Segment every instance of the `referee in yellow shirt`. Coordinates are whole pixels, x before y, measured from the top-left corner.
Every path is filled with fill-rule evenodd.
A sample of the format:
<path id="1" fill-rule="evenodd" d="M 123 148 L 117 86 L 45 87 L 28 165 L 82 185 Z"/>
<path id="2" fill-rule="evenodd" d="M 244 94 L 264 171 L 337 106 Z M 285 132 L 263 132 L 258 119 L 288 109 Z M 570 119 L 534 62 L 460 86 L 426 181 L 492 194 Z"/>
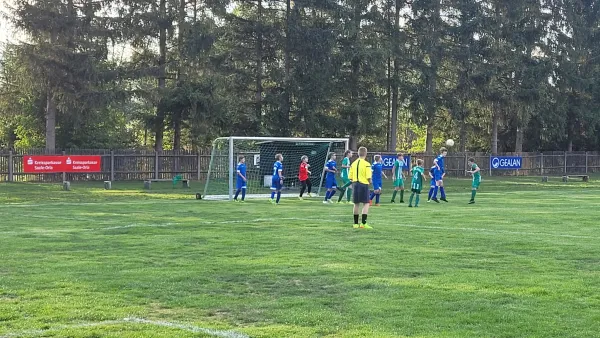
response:
<path id="1" fill-rule="evenodd" d="M 353 162 L 350 168 L 349 178 L 352 182 L 353 186 L 354 218 L 354 223 L 353 228 L 360 228 L 373 229 L 367 223 L 367 219 L 369 207 L 369 196 L 370 190 L 369 186 L 372 182 L 372 173 L 371 164 L 366 160 L 367 150 L 365 147 L 360 147 L 358 150 L 359 159 Z M 362 211 L 362 224 L 359 226 L 359 208 L 361 203 L 363 204 Z"/>

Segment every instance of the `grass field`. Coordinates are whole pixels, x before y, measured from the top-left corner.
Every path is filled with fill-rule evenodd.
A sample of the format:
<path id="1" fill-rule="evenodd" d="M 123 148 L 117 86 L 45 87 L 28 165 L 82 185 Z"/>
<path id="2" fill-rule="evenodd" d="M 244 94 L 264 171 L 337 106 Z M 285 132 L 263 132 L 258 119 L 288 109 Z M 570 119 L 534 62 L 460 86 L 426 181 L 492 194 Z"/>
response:
<path id="1" fill-rule="evenodd" d="M 389 188 L 380 207 L 372 209 L 369 221 L 375 230 L 352 229 L 351 206 L 323 205 L 319 199 L 309 201 L 285 200 L 276 207 L 263 200 L 242 204 L 193 200 L 193 191 L 161 189 L 145 194 L 139 186 L 116 182 L 112 191 L 103 191 L 100 184 L 74 184 L 72 192 L 63 192 L 58 185 L 0 184 L 0 337 L 403 337 L 598 337 L 600 330 L 600 183 L 538 183 L 538 178 L 485 179 L 476 205 L 468 205 L 470 181 L 464 179 L 447 181 L 449 204 L 428 204 L 423 201 L 418 209 L 389 204 Z"/>

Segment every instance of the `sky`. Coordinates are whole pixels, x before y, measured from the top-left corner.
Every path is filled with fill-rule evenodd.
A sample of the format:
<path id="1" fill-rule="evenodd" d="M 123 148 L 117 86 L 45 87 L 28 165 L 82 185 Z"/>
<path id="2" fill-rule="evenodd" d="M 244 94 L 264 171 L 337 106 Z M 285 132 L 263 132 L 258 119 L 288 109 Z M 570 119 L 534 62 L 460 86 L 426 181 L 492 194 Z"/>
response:
<path id="1" fill-rule="evenodd" d="M 0 0 L 0 43 L 5 43 L 10 41 L 14 41 L 14 36 L 15 32 L 14 29 L 10 23 L 10 21 L 5 18 L 6 13 L 7 15 L 8 9 L 7 4 L 9 4 L 13 1 L 9 0 Z"/>

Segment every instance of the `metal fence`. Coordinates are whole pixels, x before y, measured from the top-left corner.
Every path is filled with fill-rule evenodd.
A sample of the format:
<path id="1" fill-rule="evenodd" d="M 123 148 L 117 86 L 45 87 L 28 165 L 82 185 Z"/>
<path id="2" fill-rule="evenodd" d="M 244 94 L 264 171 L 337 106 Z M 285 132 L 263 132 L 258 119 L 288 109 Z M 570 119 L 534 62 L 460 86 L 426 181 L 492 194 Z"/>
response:
<path id="1" fill-rule="evenodd" d="M 154 179 L 169 179 L 176 175 L 182 175 L 185 179 L 204 181 L 208 172 L 211 154 L 210 150 L 198 152 L 184 151 L 164 151 L 160 152 L 133 150 L 96 150 L 75 149 L 56 152 L 43 149 L 27 149 L 29 150 L 5 151 L 0 150 L 0 181 L 22 182 L 26 181 L 49 182 L 72 181 L 124 181 Z M 467 158 L 473 157 L 484 175 L 494 176 L 515 175 L 538 175 L 543 176 L 585 174 L 600 172 L 600 152 L 549 152 L 545 153 L 501 153 L 493 156 L 518 156 L 522 157 L 521 170 L 495 170 L 490 166 L 492 155 L 483 153 L 450 153 L 445 160 L 445 168 L 447 175 L 456 177 L 467 176 Z M 23 172 L 23 158 L 27 155 L 97 155 L 102 157 L 101 173 L 68 173 L 32 174 Z M 421 153 L 411 154 L 412 165 L 418 159 L 424 159 L 425 169 L 431 166 L 436 155 Z M 379 152 L 378 154 L 391 155 L 387 152 Z"/>
<path id="2" fill-rule="evenodd" d="M 467 164 L 468 158 L 472 157 L 481 169 L 483 175 L 492 176 L 542 176 L 588 174 L 600 172 L 600 152 L 556 152 L 536 153 L 501 153 L 494 155 L 476 152 L 458 153 L 449 153 L 445 159 L 445 170 L 448 176 L 460 177 L 461 176 L 467 176 Z M 491 165 L 492 158 L 498 156 L 517 156 L 521 157 L 521 169 L 515 170 L 503 170 L 493 169 Z M 424 159 L 424 164 L 426 169 L 433 165 L 433 161 L 438 155 L 423 153 L 410 154 L 411 158 L 411 165 L 414 165 L 417 159 Z M 381 152 L 382 155 L 392 155 L 393 153 L 385 152 Z"/>
<path id="3" fill-rule="evenodd" d="M 49 182 L 72 181 L 124 181 L 154 179 L 169 179 L 176 175 L 182 175 L 184 179 L 197 180 L 203 180 L 206 176 L 210 161 L 210 150 L 198 152 L 184 151 L 163 151 L 159 152 L 132 150 L 109 150 L 97 149 L 93 150 L 75 149 L 60 151 L 48 151 L 44 149 L 27 149 L 29 150 L 5 151 L 0 151 L 0 181 L 21 182 L 26 181 Z M 27 155 L 94 155 L 101 156 L 101 172 L 95 173 L 56 173 L 34 174 L 23 172 L 23 158 Z"/>

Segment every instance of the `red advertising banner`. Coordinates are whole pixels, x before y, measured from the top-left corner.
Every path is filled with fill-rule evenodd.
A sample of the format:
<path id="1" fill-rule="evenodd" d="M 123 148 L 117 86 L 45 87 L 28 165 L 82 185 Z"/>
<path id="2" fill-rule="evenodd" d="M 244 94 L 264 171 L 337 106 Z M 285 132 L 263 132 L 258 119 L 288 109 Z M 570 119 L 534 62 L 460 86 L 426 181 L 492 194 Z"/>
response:
<path id="1" fill-rule="evenodd" d="M 68 156 L 52 155 L 54 156 L 38 155 L 23 155 L 23 167 L 25 173 L 54 173 L 63 172 L 76 173 L 80 172 L 82 173 L 101 172 L 101 156 L 85 156 L 78 155 Z"/>

